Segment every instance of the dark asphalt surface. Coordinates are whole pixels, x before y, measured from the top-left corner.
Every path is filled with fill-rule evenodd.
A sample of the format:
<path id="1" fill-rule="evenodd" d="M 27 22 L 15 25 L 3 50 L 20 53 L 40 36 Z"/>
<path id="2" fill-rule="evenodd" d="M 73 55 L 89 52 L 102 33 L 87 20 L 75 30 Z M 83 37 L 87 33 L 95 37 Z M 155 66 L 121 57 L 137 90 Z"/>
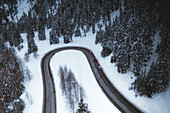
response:
<path id="1" fill-rule="evenodd" d="M 53 55 L 58 52 L 65 50 L 70 50 L 68 49 L 77 50 L 83 52 L 88 60 L 94 75 L 96 79 L 102 90 L 111 102 L 123 113 L 143 113 L 143 111 L 138 108 L 126 99 L 113 85 L 107 77 L 100 66 L 100 65 L 97 60 L 93 54 L 89 49 L 81 47 L 62 47 L 64 48 L 59 48 L 51 51 L 46 54 L 43 58 L 41 62 L 41 67 L 43 82 L 43 108 L 42 112 L 45 113 L 57 113 L 56 98 L 54 82 L 50 67 L 50 61 Z M 112 112 L 114 113 L 114 111 Z"/>

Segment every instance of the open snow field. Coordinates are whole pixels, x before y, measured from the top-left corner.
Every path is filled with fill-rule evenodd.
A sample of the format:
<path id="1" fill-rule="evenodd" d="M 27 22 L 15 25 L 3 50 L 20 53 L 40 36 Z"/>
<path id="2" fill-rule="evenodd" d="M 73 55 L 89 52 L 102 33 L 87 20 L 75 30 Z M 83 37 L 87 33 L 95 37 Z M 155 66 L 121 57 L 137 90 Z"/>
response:
<path id="1" fill-rule="evenodd" d="M 145 111 L 149 113 L 169 113 L 170 109 L 169 105 L 170 101 L 170 88 L 164 93 L 154 96 L 150 99 L 146 97 L 135 97 L 135 93 L 131 90 L 129 90 L 130 85 L 134 80 L 135 78 L 133 74 L 129 72 L 130 73 L 122 74 L 118 73 L 116 67 L 110 63 L 110 56 L 103 58 L 101 57 L 100 52 L 102 49 L 100 45 L 94 45 L 95 37 L 92 33 L 88 33 L 86 37 L 80 38 L 73 37 L 73 42 L 68 44 L 64 44 L 62 38 L 60 39 L 60 43 L 56 45 L 49 45 L 49 30 L 46 30 L 46 41 L 38 41 L 38 34 L 39 33 L 35 32 L 35 42 L 37 45 L 39 50 L 38 51 L 39 57 L 35 60 L 31 54 L 30 57 L 30 61 L 25 63 L 31 72 L 32 78 L 30 81 L 25 81 L 25 88 L 26 86 L 25 92 L 22 97 L 26 103 L 26 107 L 25 108 L 24 113 L 41 113 L 42 107 L 43 92 L 43 88 L 40 65 L 42 57 L 46 54 L 45 53 L 53 49 L 66 46 L 80 46 L 85 47 L 91 49 L 96 57 L 103 68 L 108 77 L 121 93 L 125 96 L 132 102 L 141 108 Z M 104 113 L 102 112 L 110 113 L 114 113 L 119 112 L 108 100 L 106 96 L 105 96 L 95 80 L 86 58 L 81 52 L 75 51 L 65 51 L 57 53 L 51 60 L 51 65 L 52 71 L 54 75 L 57 92 L 57 100 L 58 110 L 64 110 L 58 113 L 70 113 L 66 106 L 65 102 L 65 98 L 61 96 L 61 91 L 58 85 L 59 81 L 57 76 L 58 72 L 58 65 L 68 65 L 72 70 L 76 77 L 78 81 L 83 87 L 85 90 L 87 97 L 85 101 L 88 103 L 90 110 L 94 113 Z M 25 47 L 21 51 L 17 51 L 18 56 L 24 61 L 24 55 L 27 50 L 27 44 L 26 35 L 25 33 L 21 35 L 24 40 L 23 46 Z M 108 109 L 104 106 L 107 105 Z M 130 78 L 133 77 L 133 79 Z"/>

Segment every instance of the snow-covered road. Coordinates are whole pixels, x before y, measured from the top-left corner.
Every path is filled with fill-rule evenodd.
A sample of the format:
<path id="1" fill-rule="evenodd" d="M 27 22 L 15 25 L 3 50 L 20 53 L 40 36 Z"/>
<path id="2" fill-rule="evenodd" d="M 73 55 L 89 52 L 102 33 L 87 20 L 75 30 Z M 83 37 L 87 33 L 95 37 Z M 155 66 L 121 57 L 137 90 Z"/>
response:
<path id="1" fill-rule="evenodd" d="M 49 66 L 49 62 L 51 58 L 54 54 L 63 50 L 73 49 L 76 50 L 82 51 L 85 55 L 88 61 L 98 83 L 105 94 L 112 103 L 122 112 L 128 112 L 139 113 L 142 111 L 128 101 L 125 97 L 122 96 L 118 90 L 114 87 L 105 74 L 101 68 L 99 68 L 99 64 L 97 62 L 95 57 L 90 50 L 80 47 L 64 47 L 66 48 L 61 48 L 51 51 L 45 55 L 42 61 L 42 71 L 44 91 L 43 108 L 43 112 L 46 113 L 54 113 L 56 110 L 56 103 L 54 100 L 56 99 L 55 94 L 55 87 L 53 78 L 51 74 L 51 71 Z M 45 77 L 49 76 L 48 77 L 48 78 Z M 52 90 L 54 91 L 49 91 Z M 51 104 L 50 102 L 51 100 Z"/>

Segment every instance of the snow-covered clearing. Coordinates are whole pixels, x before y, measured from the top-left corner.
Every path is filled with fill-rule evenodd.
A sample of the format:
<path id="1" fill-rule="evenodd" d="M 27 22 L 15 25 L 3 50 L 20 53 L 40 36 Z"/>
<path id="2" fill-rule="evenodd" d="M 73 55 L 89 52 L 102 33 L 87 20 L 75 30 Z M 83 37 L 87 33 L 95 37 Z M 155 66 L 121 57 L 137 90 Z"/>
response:
<path id="1" fill-rule="evenodd" d="M 62 95 L 61 92 L 59 85 L 59 81 L 58 72 L 60 66 L 64 66 L 65 65 L 71 69 L 75 75 L 75 76 L 78 81 L 82 86 L 85 90 L 86 97 L 88 97 L 84 100 L 88 103 L 89 109 L 90 109 L 92 113 L 105 113 L 103 112 L 110 113 L 115 113 L 120 112 L 108 99 L 104 94 L 98 84 L 93 74 L 90 66 L 85 56 L 82 52 L 74 50 L 68 50 L 57 53 L 53 58 L 52 58 L 50 66 L 51 66 L 54 79 L 57 87 L 56 86 L 57 94 L 57 101 L 58 109 L 57 109 L 59 113 L 69 113 L 69 111 L 66 112 L 66 106 L 63 105 L 61 99 L 63 99 L 61 95 Z"/>
<path id="2" fill-rule="evenodd" d="M 100 52 L 102 49 L 100 45 L 95 45 L 95 37 L 92 33 L 88 33 L 86 37 L 80 38 L 73 37 L 73 42 L 68 44 L 64 44 L 62 38 L 60 39 L 60 43 L 56 45 L 49 45 L 49 30 L 46 30 L 46 35 L 47 39 L 44 41 L 38 41 L 38 34 L 39 33 L 35 32 L 35 41 L 38 46 L 38 52 L 39 56 L 38 59 L 34 59 L 31 55 L 30 61 L 25 63 L 28 67 L 31 72 L 32 76 L 32 80 L 25 83 L 25 88 L 26 86 L 25 92 L 22 96 L 26 103 L 26 107 L 23 113 L 41 113 L 42 105 L 43 89 L 41 73 L 40 64 L 42 58 L 46 52 L 53 49 L 66 46 L 80 46 L 85 47 L 91 49 L 101 65 L 103 69 L 109 78 L 112 82 L 124 96 L 125 96 L 132 102 L 139 106 L 144 110 L 149 113 L 169 113 L 170 109 L 169 105 L 170 101 L 170 88 L 164 93 L 154 96 L 150 99 L 146 97 L 135 97 L 135 93 L 129 90 L 129 85 L 133 82 L 135 78 L 133 74 L 129 72 L 130 73 L 122 74 L 118 73 L 116 67 L 110 63 L 110 56 L 103 58 L 101 57 Z M 66 65 L 66 58 L 70 63 L 67 64 L 73 71 L 79 83 L 82 85 L 86 92 L 87 97 L 87 101 L 86 101 L 89 105 L 90 110 L 94 113 L 100 113 L 106 112 L 107 108 L 104 107 L 105 104 L 108 104 L 108 109 L 107 113 L 117 112 L 114 107 L 108 100 L 104 95 L 95 81 L 94 77 L 84 55 L 80 52 L 76 51 L 64 51 L 59 53 L 58 53 L 53 57 L 51 67 L 53 70 L 54 76 L 56 83 L 57 93 L 61 92 L 59 88 L 58 83 L 57 77 L 58 69 L 57 65 Z M 66 105 L 64 98 L 58 94 L 57 97 L 58 111 L 63 109 L 67 111 L 59 112 L 60 113 L 64 113 L 68 112 L 64 106 Z M 17 51 L 18 56 L 24 61 L 24 55 L 27 50 L 27 45 L 26 34 L 21 34 L 24 41 L 23 45 L 24 47 L 21 52 Z M 27 98 L 27 93 L 32 101 L 32 103 Z M 76 59 L 67 56 L 74 56 L 76 53 Z M 65 60 L 61 60 L 62 57 Z M 95 93 L 89 93 L 93 91 Z M 61 61 L 58 63 L 59 59 Z M 77 61 L 79 61 L 77 66 Z M 133 79 L 130 78 L 133 77 Z"/>

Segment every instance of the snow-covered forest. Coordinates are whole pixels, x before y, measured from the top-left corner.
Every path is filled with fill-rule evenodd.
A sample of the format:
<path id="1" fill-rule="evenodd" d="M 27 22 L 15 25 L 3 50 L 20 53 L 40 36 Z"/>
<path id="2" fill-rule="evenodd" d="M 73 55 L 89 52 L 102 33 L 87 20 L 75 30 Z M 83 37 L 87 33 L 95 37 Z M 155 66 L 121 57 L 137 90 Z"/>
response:
<path id="1" fill-rule="evenodd" d="M 145 96 L 149 98 L 156 94 L 159 94 L 166 91 L 169 86 L 170 72 L 170 54 L 169 21 L 168 1 L 164 0 L 25 0 L 27 5 L 29 6 L 29 10 L 23 11 L 18 9 L 24 4 L 21 4 L 23 0 L 1 0 L 0 5 L 0 112 L 4 113 L 7 112 L 22 112 L 25 106 L 24 102 L 20 97 L 24 91 L 24 75 L 30 76 L 27 68 L 17 55 L 15 51 L 20 51 L 23 47 L 23 40 L 20 33 L 26 33 L 27 44 L 28 48 L 24 56 L 25 62 L 30 62 L 30 55 L 33 54 L 34 58 L 37 58 L 39 49 L 34 40 L 35 36 L 34 32 L 38 32 L 38 37 L 39 41 L 46 41 L 45 29 L 50 29 L 49 36 L 49 45 L 56 45 L 60 43 L 59 39 L 63 39 L 65 44 L 72 43 L 77 37 L 85 38 L 91 29 L 94 36 L 95 34 L 95 44 L 100 44 L 103 48 L 100 54 L 104 58 L 111 55 L 110 63 L 112 63 L 117 67 L 117 71 L 122 74 L 132 72 L 136 78 L 133 83 L 129 84 L 129 89 L 134 91 L 137 96 Z M 115 16 L 112 15 L 116 12 Z"/>

